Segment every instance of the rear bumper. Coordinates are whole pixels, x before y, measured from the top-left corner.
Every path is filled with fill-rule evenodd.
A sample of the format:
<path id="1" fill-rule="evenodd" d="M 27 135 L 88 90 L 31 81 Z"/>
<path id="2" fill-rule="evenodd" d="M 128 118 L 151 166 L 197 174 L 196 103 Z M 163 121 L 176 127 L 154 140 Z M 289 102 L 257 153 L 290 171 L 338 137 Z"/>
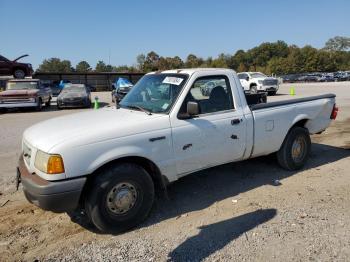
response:
<path id="1" fill-rule="evenodd" d="M 29 173 L 26 167 L 22 156 L 21 156 L 17 170 L 17 176 L 23 185 L 24 194 L 28 201 L 41 208 L 45 210 L 56 212 L 63 212 L 72 211 L 78 207 L 79 203 L 80 196 L 86 181 L 86 177 L 82 177 L 74 179 L 67 180 L 53 181 L 48 181 L 38 176 L 38 175 Z"/>
<path id="2" fill-rule="evenodd" d="M 33 103 L 35 102 L 31 103 L 2 103 L 0 104 L 0 108 L 17 108 L 32 107 L 36 107 L 37 105 L 37 103 Z"/>

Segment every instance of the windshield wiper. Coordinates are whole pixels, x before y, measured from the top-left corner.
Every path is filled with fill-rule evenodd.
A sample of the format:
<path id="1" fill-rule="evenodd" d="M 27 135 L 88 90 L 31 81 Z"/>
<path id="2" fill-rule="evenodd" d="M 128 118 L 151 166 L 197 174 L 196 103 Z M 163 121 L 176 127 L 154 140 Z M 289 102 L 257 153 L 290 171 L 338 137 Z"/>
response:
<path id="1" fill-rule="evenodd" d="M 152 113 L 144 108 L 136 105 L 129 105 L 125 107 L 132 109 L 139 109 L 139 110 L 144 112 L 149 115 L 152 115 Z"/>

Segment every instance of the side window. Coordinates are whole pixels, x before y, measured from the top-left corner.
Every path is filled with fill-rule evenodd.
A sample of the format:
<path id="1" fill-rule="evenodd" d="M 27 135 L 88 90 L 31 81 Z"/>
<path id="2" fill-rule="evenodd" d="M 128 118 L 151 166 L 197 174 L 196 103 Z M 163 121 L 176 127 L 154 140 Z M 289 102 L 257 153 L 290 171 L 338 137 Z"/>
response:
<path id="1" fill-rule="evenodd" d="M 185 113 L 187 106 L 187 102 L 192 101 L 197 102 L 199 106 L 200 114 L 204 114 L 211 113 L 233 109 L 234 107 L 231 88 L 229 82 L 228 78 L 225 76 L 211 76 L 207 77 L 199 78 L 195 81 L 185 99 L 180 111 L 181 113 Z"/>
<path id="2" fill-rule="evenodd" d="M 239 79 L 247 79 L 248 75 L 244 73 L 240 74 L 238 74 Z"/>

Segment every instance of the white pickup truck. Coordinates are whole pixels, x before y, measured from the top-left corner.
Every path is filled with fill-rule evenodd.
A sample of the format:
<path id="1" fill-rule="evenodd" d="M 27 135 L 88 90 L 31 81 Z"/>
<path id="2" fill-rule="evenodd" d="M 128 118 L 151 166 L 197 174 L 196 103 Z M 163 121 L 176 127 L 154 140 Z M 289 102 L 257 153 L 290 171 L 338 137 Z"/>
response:
<path id="1" fill-rule="evenodd" d="M 279 86 L 278 79 L 273 77 L 269 77 L 264 74 L 260 72 L 241 72 L 243 73 L 238 73 L 238 77 L 244 90 L 250 92 L 250 93 L 265 92 L 272 96 L 276 94 L 279 88 Z"/>
<path id="2" fill-rule="evenodd" d="M 184 176 L 199 170 L 231 162 L 239 161 L 276 152 L 279 164 L 285 169 L 294 170 L 302 168 L 308 157 L 311 145 L 309 135 L 324 131 L 336 116 L 335 95 L 333 94 L 276 102 L 248 105 L 237 74 L 231 69 L 184 69 L 150 73 L 144 76 L 117 106 L 83 112 L 55 118 L 36 124 L 25 131 L 23 137 L 23 151 L 20 158 L 17 175 L 17 183 L 22 182 L 25 195 L 30 202 L 46 210 L 57 212 L 66 212 L 83 208 L 91 222 L 100 230 L 106 232 L 120 232 L 135 226 L 145 219 L 149 213 L 153 204 L 156 190 L 166 192 L 167 185 Z M 200 89 L 209 82 L 217 84 L 208 95 L 204 97 Z"/>

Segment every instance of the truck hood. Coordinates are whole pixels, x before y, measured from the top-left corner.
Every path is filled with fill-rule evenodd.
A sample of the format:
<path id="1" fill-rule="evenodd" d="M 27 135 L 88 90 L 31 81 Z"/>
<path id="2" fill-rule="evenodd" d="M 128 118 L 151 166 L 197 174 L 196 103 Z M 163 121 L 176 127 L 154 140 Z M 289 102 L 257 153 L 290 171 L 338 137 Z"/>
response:
<path id="1" fill-rule="evenodd" d="M 257 78 L 252 78 L 255 80 L 277 80 L 277 78 L 271 77 L 261 77 Z"/>
<path id="2" fill-rule="evenodd" d="M 31 97 L 36 96 L 39 91 L 40 90 L 34 89 L 28 89 L 26 90 L 6 90 L 2 92 L 0 92 L 0 97 L 10 97 L 19 96 L 23 97 L 23 96 L 27 97 Z"/>
<path id="3" fill-rule="evenodd" d="M 29 56 L 30 55 L 26 54 L 24 55 L 23 55 L 13 60 L 13 62 L 15 62 L 21 59 L 22 58 Z"/>
<path id="4" fill-rule="evenodd" d="M 170 126 L 169 120 L 160 122 L 155 120 L 163 117 L 169 119 L 169 115 L 157 114 L 147 115 L 146 113 L 122 108 L 118 109 L 114 107 L 109 107 L 97 110 L 90 110 L 83 112 L 59 117 L 41 122 L 25 130 L 23 137 L 26 142 L 35 147 L 45 152 L 56 153 L 54 147 L 68 142 L 71 147 L 96 143 L 139 133 L 162 129 Z M 167 123 L 165 127 L 164 123 Z M 164 124 L 159 124 L 161 122 Z"/>

